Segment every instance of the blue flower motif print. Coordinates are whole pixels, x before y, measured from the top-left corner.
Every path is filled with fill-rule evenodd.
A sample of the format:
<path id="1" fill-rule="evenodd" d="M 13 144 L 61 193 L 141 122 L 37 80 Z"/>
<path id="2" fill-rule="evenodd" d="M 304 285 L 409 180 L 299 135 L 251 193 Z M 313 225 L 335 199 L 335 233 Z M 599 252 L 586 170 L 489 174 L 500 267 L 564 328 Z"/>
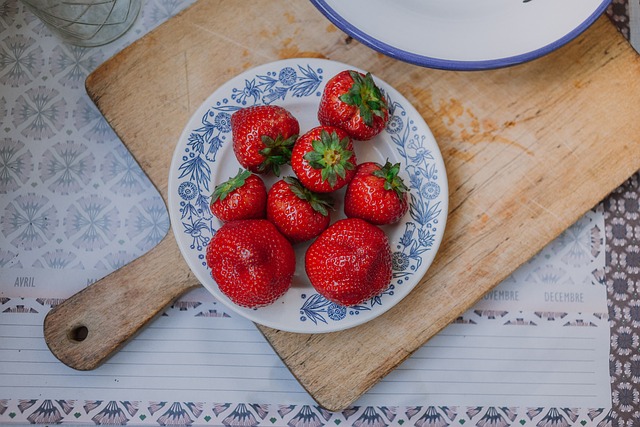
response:
<path id="1" fill-rule="evenodd" d="M 332 303 L 322 296 L 318 294 L 314 294 L 306 300 L 300 310 L 302 316 L 302 320 L 310 319 L 315 325 L 319 322 L 327 323 L 327 322 L 322 313 L 324 313 L 329 305 Z"/>
<path id="2" fill-rule="evenodd" d="M 431 181 L 427 181 L 420 189 L 422 195 L 427 199 L 434 199 L 438 197 L 440 193 L 440 186 L 435 182 Z"/>
<path id="3" fill-rule="evenodd" d="M 394 115 L 389 118 L 389 119 L 387 123 L 386 130 L 391 134 L 397 134 L 401 132 L 404 126 L 403 120 L 399 117 Z"/>
<path id="4" fill-rule="evenodd" d="M 134 255 L 122 250 L 119 251 L 111 252 L 106 255 L 103 259 L 107 264 L 109 269 L 114 271 L 121 268 L 136 258 Z M 98 268 L 95 265 L 94 268 Z"/>
<path id="5" fill-rule="evenodd" d="M 435 238 L 434 234 L 429 231 L 423 228 L 418 230 L 418 240 L 421 246 L 427 248 L 433 245 L 434 238 Z"/>
<path id="6" fill-rule="evenodd" d="M 226 426 L 236 425 L 249 426 L 256 426 L 260 423 L 255 417 L 253 413 L 249 410 L 245 404 L 241 403 L 221 422 Z"/>
<path id="7" fill-rule="evenodd" d="M 166 412 L 156 420 L 161 425 L 181 425 L 188 426 L 193 424 L 194 420 L 190 417 L 188 412 L 183 408 L 179 402 L 174 402 Z"/>
<path id="8" fill-rule="evenodd" d="M 117 194 L 124 196 L 131 196 L 140 194 L 151 187 L 151 183 L 129 152 L 122 145 L 118 145 L 114 151 L 107 154 L 100 168 L 103 182 L 110 185 L 110 190 Z"/>
<path id="9" fill-rule="evenodd" d="M 431 426 L 441 426 L 450 425 L 451 421 L 455 420 L 458 414 L 449 407 L 443 406 L 441 407 L 429 406 L 421 417 L 417 420 L 416 425 Z"/>
<path id="10" fill-rule="evenodd" d="M 159 24 L 178 13 L 184 5 L 184 2 L 173 0 L 158 0 L 146 3 L 144 9 L 144 13 L 142 13 L 142 21 L 145 29 L 149 30 L 155 27 Z M 142 32 L 146 34 L 146 31 Z"/>
<path id="11" fill-rule="evenodd" d="M 304 97 L 311 96 L 315 94 L 322 80 L 322 71 L 313 69 L 309 66 L 305 67 L 299 66 L 297 71 L 291 67 L 286 67 L 278 72 L 271 71 L 266 74 L 256 76 L 256 78 L 246 82 L 245 90 L 233 89 L 232 99 L 245 106 L 250 93 L 253 98 L 252 106 L 260 101 L 265 104 L 270 104 L 278 100 L 284 100 L 289 94 L 295 97 Z M 236 95 L 241 93 L 244 95 Z"/>
<path id="12" fill-rule="evenodd" d="M 37 195 L 32 193 L 18 197 L 7 205 L 4 215 L 0 217 L 0 221 L 3 233 L 7 237 L 14 236 L 11 242 L 14 246 L 23 250 L 30 250 L 44 246 L 49 240 L 53 238 L 55 228 L 58 226 L 57 211 L 55 207 L 49 203 L 49 199 L 42 195 Z"/>
<path id="13" fill-rule="evenodd" d="M 215 161 L 216 155 L 218 151 L 222 146 L 222 141 L 218 136 L 214 136 L 211 140 L 209 147 L 205 156 L 206 159 L 210 161 Z"/>
<path id="14" fill-rule="evenodd" d="M 282 80 L 280 73 L 277 80 L 272 78 L 270 75 L 264 76 L 258 76 L 265 82 L 263 85 L 263 90 L 265 94 L 262 99 L 265 104 L 269 104 L 279 99 L 285 100 L 288 93 L 295 97 L 303 97 L 312 96 L 317 90 L 322 80 L 321 70 L 315 70 L 308 66 L 306 67 L 298 66 L 299 73 L 292 69 L 284 72 L 287 76 L 286 83 Z M 296 80 L 293 82 L 293 73 L 295 73 Z M 283 85 L 278 85 L 279 82 Z"/>
<path id="15" fill-rule="evenodd" d="M 76 261 L 77 257 L 74 253 L 60 249 L 55 249 L 55 250 L 46 252 L 42 257 L 44 264 L 47 268 L 54 269 L 67 269 L 72 268 L 72 263 Z"/>
<path id="16" fill-rule="evenodd" d="M 294 68 L 290 67 L 285 67 L 279 72 L 278 76 L 278 80 L 285 86 L 290 86 L 297 82 L 297 74 Z"/>
<path id="17" fill-rule="evenodd" d="M 0 268 L 23 268 L 22 263 L 18 259 L 18 254 L 10 251 L 0 247 Z"/>
<path id="18" fill-rule="evenodd" d="M 421 266 L 423 253 L 428 250 L 432 246 L 435 235 L 426 231 L 412 222 L 405 223 L 405 230 L 401 238 L 397 247 L 398 250 L 392 253 L 392 259 L 393 277 L 397 278 L 409 276 Z"/>
<path id="19" fill-rule="evenodd" d="M 76 104 L 73 115 L 75 128 L 79 131 L 84 131 L 83 136 L 93 143 L 102 144 L 119 140 L 113 130 L 104 117 L 98 110 L 94 104 L 88 100 L 88 97 L 81 97 Z"/>
<path id="20" fill-rule="evenodd" d="M 52 148 L 45 151 L 40 166 L 40 176 L 43 182 L 51 181 L 48 187 L 52 192 L 64 195 L 76 193 L 89 183 L 95 170 L 94 159 L 93 155 L 84 144 L 69 141 L 65 143 L 56 143 Z"/>
<path id="21" fill-rule="evenodd" d="M 481 425 L 489 425 L 497 427 L 508 427 L 510 423 L 503 415 L 499 413 L 495 407 L 488 407 L 486 411 L 483 416 L 479 419 L 478 424 Z M 477 407 L 476 408 L 472 408 L 467 411 L 467 415 L 471 418 L 476 412 L 482 409 Z M 509 411 L 509 409 L 505 407 L 500 409 L 504 410 Z"/>
<path id="22" fill-rule="evenodd" d="M 349 308 L 338 305 L 328 300 L 320 294 L 315 293 L 309 297 L 302 295 L 302 297 L 305 301 L 300 310 L 301 318 L 302 321 L 311 320 L 314 324 L 318 324 L 320 322 L 327 324 L 328 322 L 325 313 L 329 320 L 336 321 L 343 320 L 348 314 L 353 315 L 357 315 L 362 311 L 367 311 L 371 308 L 361 305 L 349 307 Z"/>
<path id="23" fill-rule="evenodd" d="M 232 92 L 231 98 L 235 100 L 239 104 L 246 107 L 249 98 L 253 98 L 252 105 L 259 101 L 261 92 L 259 87 L 258 87 L 255 78 L 250 80 L 245 80 L 245 87 L 241 89 L 234 88 Z"/>
<path id="24" fill-rule="evenodd" d="M 196 132 L 190 134 L 189 138 L 189 142 L 188 144 L 191 148 L 193 152 L 203 153 L 206 141 L 205 139 L 208 135 L 208 130 L 206 134 L 199 133 L 195 133 L 199 130 L 196 130 Z M 213 129 L 213 125 L 207 128 L 209 129 Z"/>
<path id="25" fill-rule="evenodd" d="M 17 190 L 27 182 L 33 169 L 33 157 L 30 151 L 26 149 L 24 143 L 9 138 L 5 138 L 0 141 L 0 194 L 5 194 Z"/>
<path id="26" fill-rule="evenodd" d="M 557 284 L 569 279 L 568 278 L 568 273 L 565 269 L 558 266 L 548 265 L 541 266 L 535 269 L 532 274 L 527 277 L 527 281 L 531 281 L 534 283 L 539 283 L 551 285 Z"/>
<path id="27" fill-rule="evenodd" d="M 103 425 L 107 424 L 112 425 L 126 425 L 129 420 L 130 420 L 124 410 L 117 405 L 119 404 L 115 401 L 109 401 L 105 407 L 90 419 L 97 425 Z"/>
<path id="28" fill-rule="evenodd" d="M 73 88 L 78 88 L 82 87 L 87 76 L 104 58 L 95 50 L 61 44 L 55 47 L 51 59 L 53 76 L 59 76 L 58 81 L 63 86 Z"/>
<path id="29" fill-rule="evenodd" d="M 66 238 L 74 238 L 72 244 L 77 248 L 91 251 L 104 248 L 111 241 L 115 238 L 120 224 L 118 209 L 112 206 L 111 200 L 95 195 L 82 197 L 69 207 L 64 222 Z"/>
<path id="30" fill-rule="evenodd" d="M 0 4 L 0 16 L 5 23 L 11 26 L 14 22 L 18 13 L 18 6 L 17 2 L 11 1 L 6 1 Z"/>
<path id="31" fill-rule="evenodd" d="M 402 252 L 397 251 L 392 253 L 392 269 L 395 271 L 405 271 L 409 267 L 410 263 L 408 255 Z"/>
<path id="32" fill-rule="evenodd" d="M 57 424 L 61 422 L 64 416 L 60 409 L 54 405 L 52 400 L 46 399 L 41 403 L 39 407 L 32 412 L 27 418 L 28 421 L 33 424 Z"/>
<path id="33" fill-rule="evenodd" d="M 33 38 L 19 34 L 17 35 L 8 37 L 3 40 L 3 45 L 0 45 L 0 83 L 14 87 L 23 86 L 31 82 L 40 75 L 41 71 L 44 67 L 44 61 L 43 50 Z"/>
<path id="34" fill-rule="evenodd" d="M 634 353 L 630 358 L 628 363 L 628 367 L 626 368 L 629 373 L 631 379 L 636 385 L 640 380 L 640 355 Z M 638 307 L 637 302 L 634 308 L 636 312 L 636 316 L 635 319 L 640 319 L 638 311 Z M 633 322 L 636 323 L 638 322 Z"/>
<path id="35" fill-rule="evenodd" d="M 130 210 L 126 222 L 127 232 L 127 236 L 133 240 L 138 239 L 136 246 L 142 251 L 149 250 L 162 240 L 169 230 L 169 220 L 165 205 L 159 198 L 144 199 Z"/>
<path id="36" fill-rule="evenodd" d="M 347 312 L 346 307 L 338 305 L 334 303 L 331 303 L 327 308 L 327 314 L 330 319 L 333 320 L 337 321 L 343 319 L 346 315 Z"/>
<path id="37" fill-rule="evenodd" d="M 303 97 L 312 96 L 317 90 L 322 80 L 322 70 L 315 70 L 308 66 L 306 67 L 298 66 L 301 75 L 296 82 L 291 87 L 292 92 L 294 97 Z"/>
<path id="38" fill-rule="evenodd" d="M 379 413 L 377 413 L 374 407 L 366 407 L 362 414 L 354 421 L 354 425 L 360 425 L 374 427 L 382 427 L 387 426 L 387 424 Z"/>
<path id="39" fill-rule="evenodd" d="M 546 415 L 541 419 L 539 423 L 540 425 L 557 426 L 570 426 L 572 423 L 570 418 L 566 417 L 556 408 L 550 408 Z M 571 413 L 568 415 L 575 417 L 574 420 L 577 419 L 577 414 L 569 409 L 566 409 Z"/>
<path id="40" fill-rule="evenodd" d="M 424 141 L 425 137 L 421 136 L 420 138 L 417 137 L 411 140 L 407 146 L 410 160 L 415 164 L 421 165 L 430 160 L 434 160 L 432 152 L 424 146 Z"/>
<path id="41" fill-rule="evenodd" d="M 412 193 L 410 196 L 410 215 L 419 224 L 426 227 L 433 221 L 439 217 L 441 213 L 440 204 L 439 202 L 432 204 L 430 204 L 428 200 L 424 200 L 422 193 L 418 193 L 418 196 Z"/>
<path id="42" fill-rule="evenodd" d="M 180 184 L 178 189 L 178 193 L 181 198 L 188 201 L 194 199 L 198 194 L 198 190 L 196 185 L 191 182 L 184 182 Z"/>
<path id="43" fill-rule="evenodd" d="M 288 424 L 289 427 L 299 427 L 316 426 L 320 427 L 324 424 L 318 414 L 313 411 L 309 405 L 302 405 L 299 412 L 291 418 Z"/>
<path id="44" fill-rule="evenodd" d="M 222 112 L 216 115 L 214 120 L 215 128 L 219 130 L 220 132 L 225 133 L 231 131 L 231 115 L 225 112 Z"/>
<path id="45" fill-rule="evenodd" d="M 215 162 L 217 152 L 222 145 L 227 133 L 231 132 L 231 116 L 228 111 L 235 111 L 235 108 L 225 108 L 219 107 L 205 113 L 201 120 L 202 126 L 191 132 L 188 139 L 188 145 L 191 150 L 191 158 L 199 162 L 202 154 L 205 154 L 205 159 L 211 162 Z M 213 110 L 222 110 L 217 113 Z M 213 123 L 209 118 L 213 117 Z"/>
<path id="46" fill-rule="evenodd" d="M 17 99 L 13 109 L 13 125 L 17 128 L 22 129 L 21 134 L 26 137 L 32 139 L 39 140 L 52 137 L 63 128 L 66 113 L 66 102 L 57 90 L 48 88 L 44 86 L 39 86 L 27 90 L 24 95 L 20 95 Z"/>
<path id="47" fill-rule="evenodd" d="M 192 153 L 190 153 L 184 163 L 178 168 L 181 172 L 179 178 L 183 178 L 188 177 L 190 181 L 192 181 L 203 188 L 207 191 L 209 190 L 211 171 L 209 164 L 199 155 Z"/>
<path id="48" fill-rule="evenodd" d="M 413 242 L 414 241 L 413 237 L 413 233 L 416 227 L 412 227 L 413 223 L 408 223 L 406 224 L 405 225 L 405 230 L 403 234 L 399 240 L 400 245 L 406 247 L 410 246 Z"/>
<path id="49" fill-rule="evenodd" d="M 210 239 L 207 232 L 212 229 L 211 225 L 208 222 L 201 219 L 197 219 L 189 222 L 183 222 L 183 231 L 191 237 L 192 241 L 191 246 L 190 244 L 191 249 L 201 250 L 206 247 Z"/>
<path id="50" fill-rule="evenodd" d="M 561 259 L 564 264 L 576 267 L 590 263 L 593 257 L 596 257 L 602 249 L 603 243 L 599 227 L 591 224 L 589 219 L 583 217 L 562 233 L 551 245 L 551 249 L 556 253 L 561 251 L 565 252 Z M 635 265 L 640 266 L 640 262 L 635 261 L 638 251 L 638 246 L 630 246 L 627 253 L 621 257 L 620 263 L 626 263 L 627 271 L 636 274 L 640 271 Z M 638 202 L 634 199 L 626 199 L 635 204 Z M 571 248 L 566 251 L 565 248 Z"/>

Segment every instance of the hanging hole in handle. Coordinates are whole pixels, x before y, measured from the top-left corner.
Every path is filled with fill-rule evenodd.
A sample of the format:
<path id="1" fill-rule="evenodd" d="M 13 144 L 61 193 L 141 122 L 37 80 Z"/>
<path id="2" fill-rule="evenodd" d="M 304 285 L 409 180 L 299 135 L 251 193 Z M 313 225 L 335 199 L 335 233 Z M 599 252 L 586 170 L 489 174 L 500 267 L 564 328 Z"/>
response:
<path id="1" fill-rule="evenodd" d="M 87 327 L 83 325 L 74 328 L 69 332 L 69 336 L 70 340 L 77 342 L 81 342 L 85 340 L 88 336 L 89 331 Z"/>

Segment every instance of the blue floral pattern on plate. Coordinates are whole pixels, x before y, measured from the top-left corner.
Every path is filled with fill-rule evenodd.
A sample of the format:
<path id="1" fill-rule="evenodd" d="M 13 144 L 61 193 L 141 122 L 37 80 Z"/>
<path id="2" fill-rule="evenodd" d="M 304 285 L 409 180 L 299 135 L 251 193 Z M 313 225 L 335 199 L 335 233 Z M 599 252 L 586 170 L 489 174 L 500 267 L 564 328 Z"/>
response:
<path id="1" fill-rule="evenodd" d="M 284 60 L 254 68 L 232 79 L 213 93 L 193 115 L 178 142 L 171 167 L 169 182 L 169 208 L 173 229 L 180 248 L 188 264 L 205 287 L 230 308 L 255 322 L 279 329 L 295 332 L 327 332 L 343 329 L 363 323 L 385 312 L 409 293 L 422 277 L 431 263 L 442 239 L 448 208 L 448 188 L 444 166 L 437 144 L 422 118 L 404 97 L 384 82 L 377 80 L 390 104 L 390 120 L 384 133 L 369 142 L 356 141 L 355 147 L 359 161 L 398 162 L 403 166 L 402 176 L 410 188 L 410 212 L 397 224 L 383 227 L 389 237 L 393 254 L 393 278 L 388 290 L 356 307 L 342 307 L 328 301 L 313 289 L 305 275 L 303 263 L 305 244 L 295 246 L 298 264 L 292 287 L 288 293 L 271 306 L 252 310 L 236 306 L 220 293 L 206 265 L 205 254 L 207 245 L 221 223 L 209 212 L 209 199 L 215 185 L 233 175 L 239 166 L 233 153 L 230 120 L 232 113 L 250 105 L 277 104 L 289 109 L 300 122 L 302 133 L 317 125 L 316 111 L 325 81 L 344 69 L 357 69 L 349 65 L 326 60 L 305 58 Z M 343 217 L 341 199 L 339 192 L 335 197 L 337 207 L 332 220 Z M 263 177 L 268 187 L 278 178 Z M 292 174 L 286 168 L 282 175 Z"/>

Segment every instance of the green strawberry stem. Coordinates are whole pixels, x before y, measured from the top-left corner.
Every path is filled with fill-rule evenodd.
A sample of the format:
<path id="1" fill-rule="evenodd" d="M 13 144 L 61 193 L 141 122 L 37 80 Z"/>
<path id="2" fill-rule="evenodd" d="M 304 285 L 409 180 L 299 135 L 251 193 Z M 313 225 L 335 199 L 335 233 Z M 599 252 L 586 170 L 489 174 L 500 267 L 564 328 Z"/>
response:
<path id="1" fill-rule="evenodd" d="M 349 160 L 353 157 L 354 153 L 347 148 L 350 141 L 347 136 L 341 140 L 335 131 L 330 133 L 323 129 L 320 134 L 320 140 L 312 140 L 312 146 L 313 150 L 306 153 L 304 157 L 312 168 L 321 170 L 321 177 L 323 181 L 328 181 L 331 187 L 335 186 L 339 177 L 344 179 L 346 175 L 346 170 L 351 170 L 356 167 Z"/>
<path id="2" fill-rule="evenodd" d="M 400 163 L 392 164 L 387 160 L 384 166 L 377 170 L 373 171 L 373 175 L 380 178 L 384 179 L 384 189 L 394 191 L 400 199 L 405 192 L 409 191 L 402 178 L 398 176 L 400 169 Z"/>
<path id="3" fill-rule="evenodd" d="M 288 138 L 284 138 L 280 133 L 275 140 L 267 135 L 262 135 L 261 140 L 266 147 L 259 151 L 259 152 L 264 158 L 263 162 L 258 166 L 258 171 L 262 173 L 271 171 L 278 177 L 280 173 L 280 166 L 286 164 L 290 163 L 293 146 L 299 135 L 293 135 Z"/>
<path id="4" fill-rule="evenodd" d="M 311 206 L 313 210 L 325 216 L 329 216 L 329 210 L 333 210 L 333 200 L 327 195 L 316 193 L 304 187 L 297 178 L 289 176 L 284 178 L 284 180 L 289 186 L 292 192 L 299 198 L 308 202 Z"/>
<path id="5" fill-rule="evenodd" d="M 239 169 L 237 175 L 222 183 L 216 186 L 211 197 L 210 203 L 213 203 L 218 200 L 223 200 L 233 191 L 243 186 L 246 180 L 251 174 L 251 172 L 247 170 Z"/>
<path id="6" fill-rule="evenodd" d="M 353 84 L 348 92 L 342 95 L 339 99 L 349 105 L 359 107 L 359 113 L 364 122 L 368 126 L 373 126 L 374 116 L 384 117 L 384 112 L 389 109 L 387 103 L 382 93 L 375 83 L 371 74 L 369 72 L 364 76 L 354 70 L 349 72 L 353 80 Z"/>

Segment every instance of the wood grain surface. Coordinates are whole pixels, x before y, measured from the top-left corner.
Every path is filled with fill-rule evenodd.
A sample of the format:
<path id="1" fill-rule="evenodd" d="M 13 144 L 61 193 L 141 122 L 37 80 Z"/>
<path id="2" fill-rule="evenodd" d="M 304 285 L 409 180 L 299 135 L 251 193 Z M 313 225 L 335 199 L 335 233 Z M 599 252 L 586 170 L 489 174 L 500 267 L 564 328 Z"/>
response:
<path id="1" fill-rule="evenodd" d="M 505 69 L 473 72 L 456 72 L 428 69 L 393 60 L 358 43 L 329 23 L 308 1 L 202 0 L 114 57 L 90 75 L 86 83 L 87 92 L 165 198 L 170 161 L 177 139 L 193 111 L 220 85 L 246 69 L 275 60 L 294 57 L 323 57 L 366 69 L 396 88 L 413 104 L 431 128 L 443 154 L 448 174 L 450 193 L 449 217 L 444 240 L 436 260 L 414 291 L 397 306 L 372 322 L 346 331 L 314 335 L 296 334 L 260 327 L 261 331 L 300 383 L 320 405 L 330 410 L 345 409 L 413 352 L 611 192 L 640 167 L 640 83 L 640 64 L 637 56 L 606 18 L 602 18 L 575 40 L 541 59 Z M 168 272 L 184 261 L 172 250 L 160 264 Z M 120 309 L 129 309 L 124 300 Z"/>
<path id="2" fill-rule="evenodd" d="M 167 306 L 183 293 L 200 285 L 185 263 L 180 260 L 181 256 L 173 234 L 169 233 L 162 241 L 149 252 L 74 295 L 47 313 L 43 327 L 45 341 L 53 354 L 65 364 L 79 370 L 92 370 L 101 364 L 122 347 L 146 325 L 165 310 Z"/>

